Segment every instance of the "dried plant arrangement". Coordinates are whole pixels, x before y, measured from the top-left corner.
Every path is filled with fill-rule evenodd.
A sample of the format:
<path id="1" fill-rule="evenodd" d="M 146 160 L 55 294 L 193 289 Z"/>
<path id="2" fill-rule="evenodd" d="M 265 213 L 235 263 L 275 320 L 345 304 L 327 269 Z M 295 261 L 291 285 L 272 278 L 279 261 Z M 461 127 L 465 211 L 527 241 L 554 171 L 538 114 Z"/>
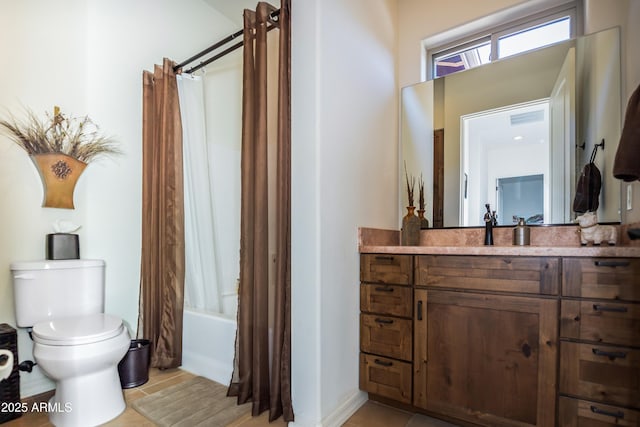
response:
<path id="1" fill-rule="evenodd" d="M 122 153 L 113 138 L 102 135 L 99 128 L 88 116 L 80 117 L 68 117 L 61 112 L 59 107 L 55 106 L 53 114 L 47 113 L 47 119 L 43 121 L 32 110 L 26 109 L 26 119 L 20 120 L 13 115 L 8 119 L 0 119 L 0 128 L 4 128 L 11 140 L 26 151 L 30 155 L 57 153 L 65 154 L 82 162 L 87 163 L 99 157 L 107 155 L 117 155 Z"/>
<path id="2" fill-rule="evenodd" d="M 406 166 L 406 161 L 404 165 L 405 167 L 405 175 L 407 188 L 408 196 L 408 200 L 409 206 L 414 206 L 414 193 L 415 181 L 415 177 L 411 176 L 411 180 L 409 177 Z"/>
<path id="3" fill-rule="evenodd" d="M 424 181 L 421 173 L 420 177 L 419 188 L 419 209 L 421 210 L 425 210 L 425 206 L 424 189 Z"/>

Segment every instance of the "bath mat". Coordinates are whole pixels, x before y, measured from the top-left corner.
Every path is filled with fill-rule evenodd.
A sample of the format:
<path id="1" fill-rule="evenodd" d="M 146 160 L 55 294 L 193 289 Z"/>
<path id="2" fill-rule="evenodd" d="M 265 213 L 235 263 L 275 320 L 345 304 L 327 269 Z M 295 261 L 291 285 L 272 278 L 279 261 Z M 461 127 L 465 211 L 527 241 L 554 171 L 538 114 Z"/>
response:
<path id="1" fill-rule="evenodd" d="M 236 405 L 236 397 L 226 397 L 227 387 L 199 376 L 134 401 L 132 404 L 133 408 L 160 427 L 218 427 L 227 425 L 244 415 L 250 412 L 251 407 L 249 403 L 240 406 Z"/>

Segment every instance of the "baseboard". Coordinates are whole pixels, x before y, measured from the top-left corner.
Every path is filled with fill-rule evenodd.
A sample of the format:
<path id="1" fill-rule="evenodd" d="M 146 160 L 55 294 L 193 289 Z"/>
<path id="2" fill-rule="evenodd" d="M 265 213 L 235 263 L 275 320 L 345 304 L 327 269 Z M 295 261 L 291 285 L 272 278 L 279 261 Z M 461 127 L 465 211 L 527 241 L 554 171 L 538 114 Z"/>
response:
<path id="1" fill-rule="evenodd" d="M 32 373 L 20 372 L 20 390 L 21 398 L 23 399 L 41 394 L 55 389 L 55 383 L 41 373 L 36 366 Z"/>
<path id="2" fill-rule="evenodd" d="M 21 399 L 21 402 L 26 404 L 28 408 L 31 408 L 34 404 L 38 404 L 42 402 L 48 402 L 51 397 L 55 394 L 55 390 L 51 390 L 35 395 L 31 396 Z"/>
<path id="3" fill-rule="evenodd" d="M 322 419 L 321 426 L 324 427 L 341 427 L 368 399 L 368 394 L 357 389 L 353 394 L 346 399 L 339 407 L 330 414 Z"/>
<path id="4" fill-rule="evenodd" d="M 21 399 L 25 399 L 55 390 L 55 384 L 47 379 L 42 379 L 40 380 L 31 382 L 26 386 L 21 385 Z"/>

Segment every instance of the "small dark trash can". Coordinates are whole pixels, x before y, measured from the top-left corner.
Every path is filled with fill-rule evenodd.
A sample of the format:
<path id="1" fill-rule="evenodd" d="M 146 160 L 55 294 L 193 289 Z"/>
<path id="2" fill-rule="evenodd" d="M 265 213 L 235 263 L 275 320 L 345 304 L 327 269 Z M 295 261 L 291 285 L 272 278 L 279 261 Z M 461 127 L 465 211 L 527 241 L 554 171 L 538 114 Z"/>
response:
<path id="1" fill-rule="evenodd" d="M 148 381 L 148 377 L 150 357 L 150 341 L 146 339 L 137 339 L 131 341 L 129 349 L 125 356 L 118 364 L 118 369 L 121 385 L 123 389 L 132 388 L 144 384 Z"/>

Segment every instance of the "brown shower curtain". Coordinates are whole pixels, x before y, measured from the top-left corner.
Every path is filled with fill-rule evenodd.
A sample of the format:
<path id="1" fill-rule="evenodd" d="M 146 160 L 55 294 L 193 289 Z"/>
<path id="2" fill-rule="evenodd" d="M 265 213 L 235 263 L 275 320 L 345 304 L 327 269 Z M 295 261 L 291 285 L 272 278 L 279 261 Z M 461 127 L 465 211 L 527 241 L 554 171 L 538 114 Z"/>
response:
<path id="1" fill-rule="evenodd" d="M 240 279 L 237 334 L 233 376 L 229 389 L 229 395 L 238 397 L 238 404 L 252 401 L 252 414 L 256 416 L 268 409 L 270 422 L 282 416 L 285 421 L 293 421 L 294 417 L 291 399 L 290 272 L 290 187 L 291 183 L 290 150 L 290 0 L 282 0 L 279 18 L 274 24 L 279 27 L 278 116 L 275 220 L 276 228 L 274 238 L 276 249 L 274 295 L 269 297 L 269 263 L 267 138 L 267 29 L 273 7 L 263 2 L 258 3 L 256 12 L 244 10 L 243 115 L 241 167 L 242 185 L 241 212 Z M 273 315 L 273 344 L 271 361 L 269 357 L 269 312 Z"/>
<path id="2" fill-rule="evenodd" d="M 143 157 L 142 180 L 142 243 L 138 335 L 151 341 L 151 366 L 161 368 L 171 368 L 180 366 L 182 357 L 182 324 L 184 280 L 184 219 L 182 153 L 182 132 L 176 79 L 173 69 L 174 63 L 165 58 L 162 66 L 156 65 L 153 72 L 143 71 Z"/>

